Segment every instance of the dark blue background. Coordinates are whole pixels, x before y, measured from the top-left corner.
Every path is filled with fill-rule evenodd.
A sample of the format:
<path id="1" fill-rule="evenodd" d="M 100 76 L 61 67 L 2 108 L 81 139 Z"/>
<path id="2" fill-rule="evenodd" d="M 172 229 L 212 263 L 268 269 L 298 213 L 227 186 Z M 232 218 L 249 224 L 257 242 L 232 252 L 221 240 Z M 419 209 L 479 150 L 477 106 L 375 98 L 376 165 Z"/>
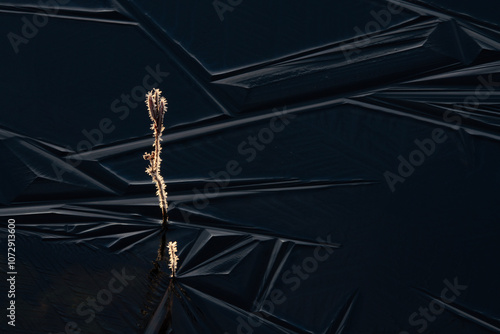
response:
<path id="1" fill-rule="evenodd" d="M 492 1 L 402 1 L 397 13 L 388 12 L 388 1 L 233 1 L 231 9 L 219 15 L 212 1 L 74 1 L 42 6 L 32 0 L 0 3 L 0 140 L 1 266 L 6 269 L 7 218 L 16 219 L 17 320 L 15 329 L 2 322 L 3 333 L 61 333 L 68 322 L 76 322 L 83 333 L 354 333 L 500 333 L 499 279 L 500 219 L 498 190 L 500 185 L 500 23 L 497 4 Z M 170 228 L 164 235 L 160 229 L 161 212 L 142 154 L 150 150 L 153 140 L 141 87 L 147 74 L 168 100 L 163 146 L 163 175 L 168 183 Z M 136 278 L 88 323 L 76 311 L 79 304 L 106 288 L 114 270 L 124 269 Z M 434 129 L 443 129 L 445 137 L 413 172 L 391 190 L 386 174 L 397 175 L 401 159 L 418 156 L 416 140 L 430 142 Z M 165 261 L 155 262 L 162 239 L 179 242 L 179 277 L 172 281 Z M 304 279 L 289 271 L 305 264 L 318 246 L 334 252 Z M 201 195 L 221 174 L 234 159 L 238 172 L 209 196 Z M 454 279 L 466 287 L 451 304 L 442 301 L 441 293 Z M 283 130 L 263 138 L 276 114 L 287 115 Z M 22 31 L 39 14 L 48 20 L 27 38 Z M 431 304 L 445 307 L 436 317 L 411 316 Z M 269 308 L 271 291 L 282 291 L 286 300 Z M 253 328 L 247 323 L 253 313 L 264 323 Z M 252 149 L 251 138 L 260 136 L 267 142 Z M 11 43 L 13 34 L 25 40 L 16 46 Z M 485 81 L 492 81 L 491 87 L 479 86 Z M 150 71 L 161 72 L 154 81 Z"/>

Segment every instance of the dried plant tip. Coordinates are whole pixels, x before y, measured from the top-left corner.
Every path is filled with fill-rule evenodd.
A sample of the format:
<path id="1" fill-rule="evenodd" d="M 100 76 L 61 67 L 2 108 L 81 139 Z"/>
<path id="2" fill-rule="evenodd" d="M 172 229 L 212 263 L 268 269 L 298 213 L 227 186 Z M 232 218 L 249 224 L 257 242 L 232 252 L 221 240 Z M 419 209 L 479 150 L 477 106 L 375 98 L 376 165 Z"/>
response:
<path id="1" fill-rule="evenodd" d="M 164 115 L 167 110 L 167 102 L 165 98 L 161 96 L 161 91 L 158 89 L 154 89 L 146 94 L 146 103 L 148 107 L 149 115 L 154 124 L 153 124 L 156 128 L 161 130 Z"/>
<path id="2" fill-rule="evenodd" d="M 171 277 L 175 277 L 175 275 L 177 268 L 177 263 L 179 259 L 176 253 L 177 253 L 177 241 L 173 241 L 175 242 L 169 242 L 168 244 L 169 256 L 170 260 L 169 263 L 169 267 L 171 271 L 172 272 Z"/>

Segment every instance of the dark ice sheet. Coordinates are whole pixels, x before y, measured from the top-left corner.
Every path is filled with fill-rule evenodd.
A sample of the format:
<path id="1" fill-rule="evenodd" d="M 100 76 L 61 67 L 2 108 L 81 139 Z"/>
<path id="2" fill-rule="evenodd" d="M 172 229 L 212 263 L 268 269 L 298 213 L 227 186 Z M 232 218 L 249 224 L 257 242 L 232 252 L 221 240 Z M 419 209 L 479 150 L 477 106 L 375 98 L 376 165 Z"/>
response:
<path id="1" fill-rule="evenodd" d="M 493 1 L 369 1 L 365 0 L 320 2 L 255 0 L 242 2 L 220 18 L 211 1 L 96 1 L 73 0 L 55 9 L 32 1 L 0 2 L 1 44 L 0 185 L 1 245 L 5 248 L 7 218 L 17 220 L 17 324 L 15 332 L 2 321 L 2 333 L 61 333 L 68 322 L 76 322 L 83 333 L 237 333 L 243 331 L 258 333 L 416 333 L 419 328 L 408 321 L 413 313 L 435 301 L 446 309 L 427 325 L 425 333 L 500 333 L 500 293 L 498 288 L 500 152 L 500 6 Z M 122 94 L 132 94 L 153 71 L 168 103 L 163 140 L 163 173 L 168 185 L 171 224 L 166 235 L 160 231 L 160 208 L 142 154 L 151 149 L 152 138 L 144 102 L 122 103 Z M 429 139 L 437 128 L 446 139 L 392 192 L 383 173 L 397 173 L 400 155 L 406 160 L 417 147 L 415 140 Z M 134 277 L 88 324 L 77 312 L 78 305 L 95 296 L 122 270 Z M 46 25 L 15 52 L 6 34 L 21 34 L 24 17 L 30 20 L 43 9 L 51 11 Z M 253 158 L 248 140 L 270 125 L 277 114 L 288 124 Z M 234 159 L 240 171 L 205 204 L 198 194 Z M 171 280 L 166 261 L 154 261 L 166 242 L 178 241 L 180 264 L 176 280 Z M 87 152 L 80 151 L 85 132 L 97 129 L 105 118 L 113 128 Z M 385 20 L 383 28 L 366 37 L 366 26 L 391 3 L 405 8 Z M 329 255 L 304 279 L 290 273 L 318 251 Z M 451 303 L 442 303 L 441 291 L 454 280 L 468 287 Z M 268 306 L 274 292 L 281 291 L 287 301 Z M 259 326 L 247 328 L 251 314 L 260 318 Z M 1 270 L 7 267 L 6 249 L 0 251 Z M 473 109 L 462 106 L 477 101 Z"/>

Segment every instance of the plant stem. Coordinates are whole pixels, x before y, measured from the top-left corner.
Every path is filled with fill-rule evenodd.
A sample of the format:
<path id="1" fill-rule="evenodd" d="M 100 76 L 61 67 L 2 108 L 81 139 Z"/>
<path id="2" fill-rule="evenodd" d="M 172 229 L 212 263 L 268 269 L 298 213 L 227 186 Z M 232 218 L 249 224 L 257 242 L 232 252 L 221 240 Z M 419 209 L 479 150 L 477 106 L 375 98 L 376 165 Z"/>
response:
<path id="1" fill-rule="evenodd" d="M 153 122 L 151 128 L 154 132 L 154 151 L 151 153 L 146 153 L 143 157 L 150 162 L 150 164 L 146 171 L 151 177 L 156 186 L 157 191 L 157 195 L 159 199 L 159 204 L 162 211 L 162 225 L 164 229 L 167 227 L 168 221 L 168 207 L 166 185 L 163 178 L 160 173 L 161 157 L 160 158 L 161 150 L 161 136 L 164 129 L 163 124 L 163 117 L 167 107 L 167 102 L 165 98 L 161 97 L 161 91 L 158 89 L 154 89 L 146 95 L 146 103 L 148 107 L 150 117 Z"/>

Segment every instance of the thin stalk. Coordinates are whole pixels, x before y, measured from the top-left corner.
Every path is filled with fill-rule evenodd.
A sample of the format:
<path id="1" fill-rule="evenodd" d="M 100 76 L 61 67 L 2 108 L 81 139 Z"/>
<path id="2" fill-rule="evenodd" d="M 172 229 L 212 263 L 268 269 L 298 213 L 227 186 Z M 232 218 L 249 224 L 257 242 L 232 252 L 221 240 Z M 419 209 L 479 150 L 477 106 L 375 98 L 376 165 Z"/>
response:
<path id="1" fill-rule="evenodd" d="M 163 124 L 164 115 L 167 109 L 167 102 L 165 98 L 161 96 L 161 91 L 158 89 L 154 89 L 146 95 L 146 103 L 148 107 L 150 117 L 152 121 L 151 129 L 154 131 L 154 151 L 150 153 L 145 153 L 143 157 L 145 160 L 149 160 L 150 164 L 146 169 L 146 171 L 151 177 L 156 186 L 157 191 L 157 195 L 159 199 L 159 204 L 162 211 L 162 226 L 166 228 L 168 221 L 168 207 L 166 185 L 163 178 L 160 173 L 161 160 L 160 156 L 161 152 L 161 137 L 164 129 Z"/>

